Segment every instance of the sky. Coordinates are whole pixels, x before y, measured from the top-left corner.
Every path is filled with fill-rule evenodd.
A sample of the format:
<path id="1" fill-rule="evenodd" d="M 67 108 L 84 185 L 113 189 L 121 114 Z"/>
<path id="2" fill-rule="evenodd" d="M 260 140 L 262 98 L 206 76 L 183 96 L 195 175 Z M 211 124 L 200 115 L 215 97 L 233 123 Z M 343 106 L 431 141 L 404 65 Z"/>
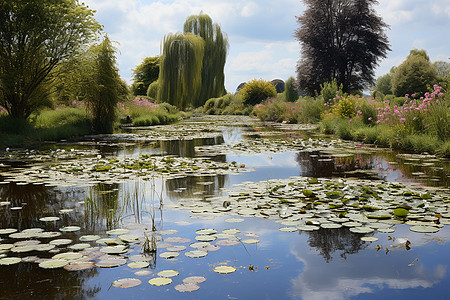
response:
<path id="1" fill-rule="evenodd" d="M 225 67 L 225 85 L 228 92 L 234 92 L 239 84 L 254 79 L 262 79 L 266 80 L 281 79 L 285 80 L 295 75 L 297 62 L 300 58 L 300 44 L 294 37 L 294 32 L 299 26 L 295 18 L 305 11 L 305 4 L 300 0 L 260 0 L 256 1 L 242 0 L 162 0 L 158 1 L 146 0 L 79 0 L 95 11 L 95 19 L 104 26 L 104 31 L 117 43 L 119 73 L 128 83 L 132 84 L 133 70 L 145 57 L 161 55 L 161 42 L 165 34 L 181 32 L 186 18 L 201 12 L 208 14 L 214 22 L 219 24 L 223 32 L 227 34 L 230 46 Z M 374 7 L 377 12 L 390 27 L 386 32 L 391 48 L 386 58 L 380 61 L 375 73 L 377 77 L 386 74 L 392 66 L 398 66 L 406 57 L 411 49 L 425 49 L 432 61 L 442 60 L 450 63 L 450 0 L 380 0 Z"/>

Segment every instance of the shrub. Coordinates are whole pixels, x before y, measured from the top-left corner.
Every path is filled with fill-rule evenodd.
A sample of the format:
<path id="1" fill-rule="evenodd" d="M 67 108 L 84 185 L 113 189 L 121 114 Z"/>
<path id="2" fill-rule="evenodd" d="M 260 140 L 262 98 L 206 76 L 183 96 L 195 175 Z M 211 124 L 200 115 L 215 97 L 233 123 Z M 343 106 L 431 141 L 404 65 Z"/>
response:
<path id="1" fill-rule="evenodd" d="M 151 98 L 156 100 L 157 98 L 159 86 L 159 82 L 158 81 L 154 81 L 148 86 L 147 93 L 147 97 Z"/>
<path id="2" fill-rule="evenodd" d="M 356 106 L 356 102 L 355 98 L 351 96 L 346 96 L 348 97 L 341 97 L 339 100 L 338 104 L 333 107 L 333 110 L 335 114 L 339 117 L 344 118 L 350 118 L 356 115 L 356 109 L 355 111 Z"/>
<path id="3" fill-rule="evenodd" d="M 292 76 L 286 81 L 285 86 L 285 93 L 284 91 L 286 101 L 292 102 L 296 101 L 299 97 L 299 93 L 297 88 L 295 85 L 295 80 Z"/>
<path id="4" fill-rule="evenodd" d="M 244 86 L 240 91 L 243 101 L 244 99 L 244 104 L 249 105 L 255 105 L 260 103 L 264 100 L 273 97 L 275 97 L 277 93 L 275 87 L 268 81 L 260 79 L 255 79 L 244 85 Z"/>
<path id="5" fill-rule="evenodd" d="M 360 107 L 361 117 L 364 124 L 368 125 L 372 125 L 376 124 L 377 118 L 377 114 L 376 103 L 375 101 L 367 102 L 369 101 L 364 101 Z"/>
<path id="6" fill-rule="evenodd" d="M 342 94 L 343 85 L 338 86 L 337 81 L 338 80 L 334 79 L 330 82 L 326 82 L 322 85 L 320 85 L 321 89 L 321 94 L 325 102 L 332 101 L 338 94 Z"/>

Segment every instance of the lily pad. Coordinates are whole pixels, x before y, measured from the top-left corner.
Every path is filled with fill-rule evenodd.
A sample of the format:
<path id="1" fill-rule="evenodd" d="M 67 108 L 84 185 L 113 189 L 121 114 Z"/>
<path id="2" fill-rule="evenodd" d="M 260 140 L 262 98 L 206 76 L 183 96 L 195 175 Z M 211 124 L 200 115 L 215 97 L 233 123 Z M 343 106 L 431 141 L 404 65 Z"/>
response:
<path id="1" fill-rule="evenodd" d="M 59 231 L 68 232 L 75 232 L 80 230 L 82 228 L 78 226 L 67 226 L 59 229 L 61 230 Z"/>
<path id="2" fill-rule="evenodd" d="M 417 225 L 409 228 L 410 230 L 414 232 L 425 233 L 435 233 L 439 231 L 439 228 L 433 226 Z"/>
<path id="3" fill-rule="evenodd" d="M 209 235 L 217 233 L 217 230 L 213 229 L 201 229 L 194 231 L 199 235 Z"/>
<path id="4" fill-rule="evenodd" d="M 179 237 L 169 237 L 165 239 L 165 242 L 170 243 L 186 243 L 190 242 L 190 239 Z"/>
<path id="5" fill-rule="evenodd" d="M 35 250 L 38 251 L 43 251 L 41 252 L 49 251 L 55 248 L 56 246 L 57 245 L 49 244 L 38 244 L 40 245 L 35 245 Z"/>
<path id="6" fill-rule="evenodd" d="M 170 252 L 177 252 L 186 250 L 186 246 L 170 246 L 172 247 L 167 247 L 166 250 Z"/>
<path id="7" fill-rule="evenodd" d="M 128 267 L 136 269 L 141 268 L 147 268 L 149 266 L 149 262 L 145 261 L 136 261 L 138 262 L 133 262 L 128 264 Z"/>
<path id="8" fill-rule="evenodd" d="M 117 258 L 115 259 L 109 259 L 101 260 L 94 264 L 98 267 L 107 268 L 117 267 L 126 264 L 127 260 L 123 258 Z"/>
<path id="9" fill-rule="evenodd" d="M 344 225 L 333 223 L 324 223 L 319 226 L 325 229 L 337 229 L 342 227 Z"/>
<path id="10" fill-rule="evenodd" d="M 231 266 L 218 266 L 213 269 L 214 272 L 222 274 L 227 274 L 232 273 L 236 271 L 236 268 Z"/>
<path id="11" fill-rule="evenodd" d="M 319 226 L 311 225 L 301 225 L 296 227 L 300 230 L 306 231 L 310 231 L 319 230 L 320 228 Z"/>
<path id="12" fill-rule="evenodd" d="M 91 245 L 87 243 L 80 243 L 72 245 L 71 245 L 67 248 L 74 250 L 81 250 L 91 247 Z"/>
<path id="13" fill-rule="evenodd" d="M 52 238 L 57 237 L 62 235 L 62 233 L 60 232 L 42 232 L 37 235 L 36 236 L 36 237 L 41 238 Z"/>
<path id="14" fill-rule="evenodd" d="M 73 262 L 69 264 L 65 266 L 64 265 L 64 269 L 70 271 L 77 271 L 89 269 L 93 268 L 95 266 L 94 262 Z"/>
<path id="15" fill-rule="evenodd" d="M 152 272 L 147 270 L 139 270 L 141 271 L 136 271 L 134 274 L 137 276 L 147 276 L 152 274 Z"/>
<path id="16" fill-rule="evenodd" d="M 216 245 L 223 246 L 233 246 L 241 243 L 238 240 L 234 239 L 226 239 L 224 240 L 218 240 L 220 241 L 216 242 Z"/>
<path id="17" fill-rule="evenodd" d="M 372 242 L 378 241 L 378 238 L 374 237 L 361 237 L 362 242 L 363 241 Z"/>
<path id="18" fill-rule="evenodd" d="M 171 283 L 172 283 L 172 279 L 168 278 L 160 277 L 158 277 L 156 278 L 151 279 L 147 282 L 152 285 L 159 286 L 167 285 Z"/>
<path id="19" fill-rule="evenodd" d="M 21 258 L 15 257 L 4 257 L 6 258 L 1 258 L 0 261 L 0 265 L 11 265 L 16 264 L 22 261 Z"/>
<path id="20" fill-rule="evenodd" d="M 139 237 L 135 235 L 127 234 L 123 234 L 125 235 L 119 235 L 118 238 L 124 242 L 129 243 L 135 242 Z"/>
<path id="21" fill-rule="evenodd" d="M 259 240 L 257 239 L 245 239 L 247 240 L 242 240 L 243 243 L 250 244 L 254 244 L 259 243 Z"/>
<path id="22" fill-rule="evenodd" d="M 123 245 L 118 245 L 114 246 L 108 246 L 100 249 L 101 252 L 111 254 L 122 254 L 127 252 L 128 251 L 128 247 Z"/>
<path id="23" fill-rule="evenodd" d="M 80 241 L 95 241 L 100 239 L 101 237 L 97 235 L 84 235 L 79 238 Z"/>
<path id="24" fill-rule="evenodd" d="M 194 238 L 197 240 L 203 242 L 209 242 L 213 241 L 217 239 L 217 237 L 213 235 L 199 235 Z"/>
<path id="25" fill-rule="evenodd" d="M 80 253 L 71 252 L 68 252 L 64 253 L 56 254 L 56 255 L 52 257 L 52 259 L 57 260 L 64 260 L 71 261 L 79 259 L 83 257 L 84 256 Z"/>
<path id="26" fill-rule="evenodd" d="M 138 279 L 134 278 L 126 278 L 122 279 L 116 280 L 112 282 L 112 286 L 119 288 L 131 288 L 139 285 L 142 284 L 142 281 Z"/>
<path id="27" fill-rule="evenodd" d="M 178 276 L 179 274 L 179 272 L 175 270 L 162 270 L 164 271 L 160 271 L 157 275 L 160 277 L 165 277 L 165 278 Z"/>
<path id="28" fill-rule="evenodd" d="M 121 235 L 129 233 L 129 230 L 128 229 L 124 229 L 120 228 L 121 229 L 116 229 L 107 231 L 106 233 L 109 235 Z"/>
<path id="29" fill-rule="evenodd" d="M 169 259 L 175 258 L 175 257 L 179 256 L 179 253 L 177 252 L 164 252 L 160 254 L 159 253 L 159 257 Z"/>
<path id="30" fill-rule="evenodd" d="M 227 234 L 232 234 L 230 235 L 236 234 L 242 232 L 238 229 L 224 229 L 222 232 L 222 233 Z"/>
<path id="31" fill-rule="evenodd" d="M 278 229 L 281 231 L 284 232 L 294 232 L 299 230 L 295 227 L 282 227 Z"/>
<path id="32" fill-rule="evenodd" d="M 186 252 L 185 255 L 192 258 L 197 258 L 204 257 L 209 253 L 206 251 L 198 250 L 194 250 L 192 251 Z"/>
<path id="33" fill-rule="evenodd" d="M 13 244 L 0 244 L 0 250 L 8 250 L 16 246 Z"/>
<path id="34" fill-rule="evenodd" d="M 190 292 L 198 290 L 200 288 L 197 284 L 191 283 L 186 283 L 182 284 L 179 284 L 174 287 L 174 289 L 180 292 Z"/>
<path id="35" fill-rule="evenodd" d="M 374 229 L 369 227 L 363 227 L 359 226 L 361 227 L 351 227 L 349 230 L 354 233 L 358 233 L 363 234 L 370 233 L 374 231 Z"/>
<path id="36" fill-rule="evenodd" d="M 50 259 L 52 260 L 47 260 L 43 262 L 39 263 L 39 267 L 46 269 L 50 269 L 61 268 L 65 266 L 69 263 L 67 260 L 59 259 Z"/>
<path id="37" fill-rule="evenodd" d="M 44 218 L 40 218 L 39 220 L 45 222 L 51 222 L 60 220 L 60 218 L 58 217 L 42 217 Z"/>
<path id="38" fill-rule="evenodd" d="M 193 284 L 198 284 L 203 282 L 206 281 L 206 278 L 201 276 L 191 276 L 184 279 L 183 278 L 183 283 L 188 284 L 188 283 Z"/>
<path id="39" fill-rule="evenodd" d="M 49 244 L 56 245 L 56 246 L 67 245 L 72 243 L 72 240 L 70 239 L 56 239 L 51 241 L 50 240 Z"/>
<path id="40" fill-rule="evenodd" d="M 19 230 L 12 228 L 7 228 L 5 229 L 0 229 L 0 234 L 11 234 L 16 232 Z"/>

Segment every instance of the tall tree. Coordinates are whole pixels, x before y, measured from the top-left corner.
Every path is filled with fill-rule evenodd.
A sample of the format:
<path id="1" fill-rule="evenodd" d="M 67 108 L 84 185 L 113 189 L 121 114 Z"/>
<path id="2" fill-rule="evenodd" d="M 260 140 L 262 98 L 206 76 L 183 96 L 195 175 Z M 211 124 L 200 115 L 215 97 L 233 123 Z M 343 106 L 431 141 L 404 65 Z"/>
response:
<path id="1" fill-rule="evenodd" d="M 134 76 L 134 81 L 131 87 L 132 91 L 135 96 L 140 95 L 146 95 L 149 85 L 153 82 L 157 80 L 159 76 L 160 64 L 160 56 L 154 57 L 148 57 L 144 58 L 143 62 L 139 65 L 133 70 Z"/>
<path id="2" fill-rule="evenodd" d="M 55 75 L 54 71 L 57 65 L 73 56 L 82 48 L 94 39 L 102 28 L 93 17 L 93 11 L 82 5 L 78 4 L 77 0 L 0 0 L 0 105 L 4 107 L 11 116 L 17 118 L 27 118 L 42 105 L 42 101 L 50 92 L 49 87 Z"/>
<path id="3" fill-rule="evenodd" d="M 201 37 L 205 42 L 205 53 L 203 59 L 203 65 L 201 75 L 202 84 L 198 100 L 195 102 L 195 106 L 201 106 L 209 99 L 219 97 L 226 93 L 224 82 L 225 79 L 224 70 L 229 43 L 227 37 L 222 33 L 221 28 L 218 24 L 212 22 L 212 19 L 206 14 L 201 13 L 198 15 L 193 15 L 187 18 L 184 24 L 184 33 L 192 33 Z"/>
<path id="4" fill-rule="evenodd" d="M 91 78 L 87 79 L 86 91 L 90 100 L 89 104 L 93 117 L 93 128 L 96 133 L 113 133 L 113 124 L 116 116 L 117 106 L 123 87 L 116 65 L 116 50 L 108 37 L 105 37 L 101 44 L 92 46 L 90 50 L 92 65 Z"/>
<path id="5" fill-rule="evenodd" d="M 343 85 L 343 92 L 349 92 L 362 89 L 374 82 L 374 69 L 377 65 L 380 58 L 385 58 L 387 53 L 390 49 L 386 35 L 384 31 L 388 26 L 376 13 L 372 6 L 377 4 L 377 0 L 303 0 L 307 7 L 303 15 L 297 18 L 300 27 L 294 32 L 302 47 L 301 53 L 302 57 L 297 66 L 297 80 L 300 88 L 305 90 L 311 95 L 320 90 L 320 84 L 337 79 L 338 83 Z"/>
<path id="6" fill-rule="evenodd" d="M 192 105 L 197 106 L 202 83 L 202 65 L 205 48 L 205 41 L 200 37 L 191 33 L 182 34 L 179 33 L 175 34 L 169 34 L 164 37 L 159 78 L 158 100 L 167 102 L 182 109 Z"/>

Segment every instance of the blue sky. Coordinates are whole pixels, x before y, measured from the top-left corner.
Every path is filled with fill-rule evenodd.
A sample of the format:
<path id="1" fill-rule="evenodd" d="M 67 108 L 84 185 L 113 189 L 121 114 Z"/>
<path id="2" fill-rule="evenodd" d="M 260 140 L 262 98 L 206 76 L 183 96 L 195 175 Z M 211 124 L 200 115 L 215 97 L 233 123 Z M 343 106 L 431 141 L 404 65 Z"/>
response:
<path id="1" fill-rule="evenodd" d="M 300 57 L 300 46 L 293 36 L 294 30 L 298 27 L 295 16 L 301 15 L 306 7 L 301 0 L 256 1 L 242 0 L 162 0 L 158 1 L 144 0 L 80 0 L 96 11 L 95 17 L 112 39 L 119 43 L 118 62 L 121 76 L 131 84 L 132 78 L 132 71 L 145 57 L 160 55 L 161 41 L 166 33 L 182 31 L 184 21 L 189 15 L 198 14 L 202 11 L 207 14 L 217 23 L 221 25 L 222 31 L 228 35 L 230 47 L 225 68 L 225 84 L 228 91 L 233 92 L 240 83 L 256 78 L 268 80 L 279 78 L 284 80 L 295 75 L 296 64 Z M 376 76 L 380 76 L 388 72 L 391 67 L 400 64 L 412 48 L 426 49 L 432 61 L 440 60 L 450 62 L 450 0 L 379 0 L 379 4 L 374 7 L 390 28 L 387 33 L 392 50 L 386 59 L 382 60 L 376 70 Z"/>

